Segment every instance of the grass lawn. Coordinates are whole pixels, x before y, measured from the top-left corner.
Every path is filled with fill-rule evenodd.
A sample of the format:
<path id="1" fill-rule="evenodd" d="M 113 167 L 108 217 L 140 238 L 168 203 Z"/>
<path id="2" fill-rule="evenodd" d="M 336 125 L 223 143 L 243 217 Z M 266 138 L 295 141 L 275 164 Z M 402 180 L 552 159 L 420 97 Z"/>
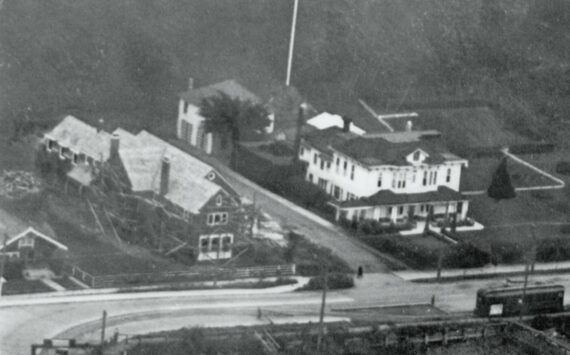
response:
<path id="1" fill-rule="evenodd" d="M 493 109 L 486 107 L 472 107 L 468 108 L 428 109 L 411 110 L 419 113 L 419 117 L 413 118 L 399 118 L 389 119 L 386 121 L 397 130 L 401 131 L 405 130 L 406 122 L 412 120 L 414 129 L 419 130 L 425 130 L 434 129 L 441 132 L 449 147 L 453 151 L 460 155 L 462 150 L 471 148 L 494 147 L 499 147 L 512 144 L 528 142 L 528 139 L 521 136 L 506 129 L 504 122 Z"/>
<path id="2" fill-rule="evenodd" d="M 469 160 L 469 167 L 462 171 L 460 191 L 486 191 L 491 181 L 492 176 L 500 162 L 500 159 L 494 158 L 478 158 Z M 507 158 L 507 168 L 510 175 L 512 183 L 515 188 L 521 187 L 542 186 L 547 186 L 557 184 L 552 179 L 548 178 L 529 168 L 517 162 L 510 158 Z"/>
<path id="3" fill-rule="evenodd" d="M 54 290 L 44 284 L 40 281 L 30 281 L 21 279 L 23 280 L 10 280 L 6 282 L 3 286 L 2 291 L 2 295 L 12 295 L 21 294 L 34 293 L 53 292 Z"/>
<path id="4" fill-rule="evenodd" d="M 568 223 L 568 215 L 550 206 L 548 202 L 536 197 L 536 192 L 519 192 L 515 199 L 496 202 L 485 195 L 472 196 L 469 215 L 486 227 L 482 231 L 463 232 L 459 234 L 460 239 L 471 243 L 483 250 L 490 251 L 493 245 L 497 246 L 506 245 L 511 248 L 510 252 L 524 254 L 535 241 L 539 242 L 546 239 L 560 238 L 570 240 L 570 234 L 566 234 L 561 231 L 561 224 Z M 534 237 L 531 232 L 530 222 L 536 222 Z M 521 262 L 520 258 L 515 258 L 512 262 Z"/>

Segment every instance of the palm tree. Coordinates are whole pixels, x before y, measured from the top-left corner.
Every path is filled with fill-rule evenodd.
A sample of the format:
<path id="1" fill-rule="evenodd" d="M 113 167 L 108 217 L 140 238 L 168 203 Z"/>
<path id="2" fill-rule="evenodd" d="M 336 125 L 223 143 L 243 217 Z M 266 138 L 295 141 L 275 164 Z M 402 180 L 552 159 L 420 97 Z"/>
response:
<path id="1" fill-rule="evenodd" d="M 234 98 L 220 91 L 219 94 L 203 99 L 200 106 L 200 115 L 205 118 L 205 132 L 220 134 L 223 149 L 227 146 L 228 138 L 231 138 L 232 148 L 230 163 L 234 167 L 235 159 L 235 150 L 236 146 L 241 140 L 243 134 L 252 133 L 261 130 L 270 124 L 269 116 L 269 112 L 263 105 L 254 103 L 248 100 L 245 101 L 238 98 Z"/>

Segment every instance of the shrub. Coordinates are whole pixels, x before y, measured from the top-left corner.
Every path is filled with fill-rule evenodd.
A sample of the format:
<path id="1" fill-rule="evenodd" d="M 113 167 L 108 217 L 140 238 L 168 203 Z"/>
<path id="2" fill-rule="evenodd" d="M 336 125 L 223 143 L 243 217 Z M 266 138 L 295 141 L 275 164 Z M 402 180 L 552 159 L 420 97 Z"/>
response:
<path id="1" fill-rule="evenodd" d="M 561 161 L 557 163 L 556 168 L 556 172 L 560 174 L 566 175 L 570 175 L 570 162 L 566 161 Z"/>
<path id="2" fill-rule="evenodd" d="M 515 263 L 520 262 L 526 249 L 521 244 L 505 241 L 497 241 L 492 243 L 491 248 L 491 252 L 494 263 Z"/>
<path id="3" fill-rule="evenodd" d="M 399 239 L 399 236 L 377 236 L 360 236 L 360 239 L 372 247 L 382 252 L 388 253 L 399 259 L 404 261 L 412 267 L 419 269 L 434 268 L 437 266 L 438 255 L 438 251 L 419 247 L 418 245 L 408 243 Z"/>
<path id="4" fill-rule="evenodd" d="M 354 287 L 354 280 L 352 276 L 344 273 L 331 273 L 327 275 L 327 288 L 331 290 L 338 289 L 343 289 L 350 288 Z M 324 283 L 324 279 L 321 275 L 310 279 L 308 284 L 304 286 L 301 290 L 322 290 Z"/>
<path id="5" fill-rule="evenodd" d="M 451 247 L 446 254 L 444 260 L 444 266 L 452 268 L 463 268 L 480 267 L 489 263 L 491 259 L 490 255 L 469 243 L 461 243 Z"/>
<path id="6" fill-rule="evenodd" d="M 540 241 L 537 246 L 536 255 L 536 260 L 540 262 L 548 262 L 566 260 L 570 259 L 570 241 L 565 238 L 554 238 Z"/>
<path id="7" fill-rule="evenodd" d="M 554 327 L 553 320 L 550 318 L 544 315 L 537 315 L 537 316 L 533 318 L 531 322 L 531 326 L 536 329 L 541 331 L 552 328 Z"/>

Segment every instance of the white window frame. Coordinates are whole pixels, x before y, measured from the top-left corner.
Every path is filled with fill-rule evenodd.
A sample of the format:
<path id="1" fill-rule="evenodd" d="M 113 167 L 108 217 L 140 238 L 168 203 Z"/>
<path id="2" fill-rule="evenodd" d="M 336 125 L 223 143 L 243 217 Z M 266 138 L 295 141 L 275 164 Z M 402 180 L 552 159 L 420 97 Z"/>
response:
<path id="1" fill-rule="evenodd" d="M 27 237 L 27 236 L 18 240 L 18 248 L 22 248 L 27 247 L 34 248 L 35 242 L 34 238 L 32 237 Z"/>
<path id="2" fill-rule="evenodd" d="M 207 225 L 211 226 L 220 225 L 224 225 L 228 223 L 228 212 L 214 212 L 212 213 L 208 213 L 207 218 Z M 216 221 L 217 217 L 219 217 L 219 221 Z"/>

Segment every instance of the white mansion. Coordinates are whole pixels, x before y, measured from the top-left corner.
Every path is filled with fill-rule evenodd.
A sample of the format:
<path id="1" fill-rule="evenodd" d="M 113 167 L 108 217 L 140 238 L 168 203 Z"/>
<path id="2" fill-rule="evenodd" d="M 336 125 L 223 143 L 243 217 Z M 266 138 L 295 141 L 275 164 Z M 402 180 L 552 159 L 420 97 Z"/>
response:
<path id="1" fill-rule="evenodd" d="M 415 216 L 425 217 L 432 205 L 436 216 L 457 214 L 457 221 L 465 220 L 469 202 L 459 191 L 462 168 L 468 166 L 468 161 L 449 152 L 441 142 L 440 131 L 411 131 L 358 135 L 350 131 L 350 121 L 343 128 L 333 127 L 308 133 L 303 139 L 299 154 L 301 160 L 308 163 L 306 179 L 322 188 L 335 199 L 336 219 L 342 217 L 353 220 L 372 219 L 383 222 L 402 223 Z"/>

